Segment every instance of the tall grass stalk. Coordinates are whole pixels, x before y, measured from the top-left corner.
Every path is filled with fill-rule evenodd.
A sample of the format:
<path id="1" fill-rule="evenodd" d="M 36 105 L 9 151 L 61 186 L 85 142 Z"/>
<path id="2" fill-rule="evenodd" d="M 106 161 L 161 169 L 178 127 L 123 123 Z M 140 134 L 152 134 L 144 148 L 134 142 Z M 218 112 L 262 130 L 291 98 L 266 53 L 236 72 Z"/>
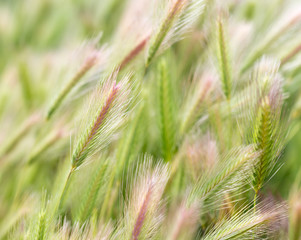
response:
<path id="1" fill-rule="evenodd" d="M 117 84 L 115 80 L 117 73 L 113 73 L 105 84 L 102 89 L 97 89 L 94 94 L 95 94 L 90 101 L 90 106 L 87 110 L 90 115 L 89 122 L 85 121 L 82 123 L 85 130 L 77 138 L 76 144 L 72 154 L 71 167 L 62 193 L 60 202 L 61 203 L 69 184 L 70 178 L 74 171 L 78 169 L 90 156 L 98 152 L 103 148 L 105 144 L 108 144 L 112 136 L 120 126 L 125 117 L 125 115 L 130 99 L 127 98 L 130 90 L 128 79 L 125 79 Z"/>
<path id="2" fill-rule="evenodd" d="M 91 68 L 96 64 L 97 60 L 97 54 L 95 53 L 90 56 L 89 56 L 81 67 L 78 71 L 64 86 L 60 92 L 59 92 L 50 106 L 48 111 L 47 114 L 46 119 L 49 120 L 55 112 L 60 106 L 64 100 L 70 92 L 78 83 Z"/>

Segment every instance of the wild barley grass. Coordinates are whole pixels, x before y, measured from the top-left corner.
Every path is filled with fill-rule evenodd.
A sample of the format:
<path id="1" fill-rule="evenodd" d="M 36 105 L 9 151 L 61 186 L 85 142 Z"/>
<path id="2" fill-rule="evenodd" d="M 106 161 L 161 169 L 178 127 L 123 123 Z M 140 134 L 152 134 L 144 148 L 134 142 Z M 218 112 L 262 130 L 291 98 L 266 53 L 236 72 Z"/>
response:
<path id="1" fill-rule="evenodd" d="M 279 219 L 283 218 L 284 211 L 282 211 L 283 206 L 274 206 L 276 211 L 270 212 L 270 210 L 261 209 L 261 212 L 257 212 L 253 213 L 247 212 L 230 217 L 228 220 L 219 222 L 214 230 L 210 233 L 208 235 L 205 239 L 241 239 L 264 238 L 264 234 L 265 232 L 264 228 L 266 223 L 275 221 L 279 221 Z"/>
<path id="2" fill-rule="evenodd" d="M 0 238 L 28 240 L 73 239 L 169 239 L 285 239 L 296 240 L 300 238 L 300 177 L 300 82 L 301 6 L 297 0 L 256 1 L 168 0 L 104 0 L 52 1 L 1 1 L 0 6 L 0 129 Z"/>

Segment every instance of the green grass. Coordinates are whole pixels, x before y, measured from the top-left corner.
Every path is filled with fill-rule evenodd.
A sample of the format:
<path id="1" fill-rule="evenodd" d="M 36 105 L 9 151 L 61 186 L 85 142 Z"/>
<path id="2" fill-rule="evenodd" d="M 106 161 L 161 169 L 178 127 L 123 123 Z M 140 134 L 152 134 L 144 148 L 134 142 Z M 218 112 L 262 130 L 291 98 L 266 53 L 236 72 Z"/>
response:
<path id="1" fill-rule="evenodd" d="M 300 172 L 301 80 L 301 6 L 297 0 L 276 0 L 272 1 L 158 0 L 67 0 L 63 2 L 58 0 L 3 0 L 0 6 L 0 239 L 42 240 L 61 239 L 127 239 L 131 240 L 150 239 L 283 239 L 298 240 L 301 234 Z"/>

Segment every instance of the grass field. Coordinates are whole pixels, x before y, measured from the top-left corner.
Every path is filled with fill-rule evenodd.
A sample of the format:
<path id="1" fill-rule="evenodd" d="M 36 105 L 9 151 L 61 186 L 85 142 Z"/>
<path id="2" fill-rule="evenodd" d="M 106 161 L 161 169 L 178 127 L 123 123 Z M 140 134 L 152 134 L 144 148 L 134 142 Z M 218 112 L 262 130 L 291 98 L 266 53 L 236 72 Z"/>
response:
<path id="1" fill-rule="evenodd" d="M 301 130 L 301 3 L 297 0 L 65 0 L 0 0 L 0 239 L 31 239 L 35 240 L 58 239 L 84 240 L 89 239 L 165 239 L 170 240 L 207 239 L 280 239 L 301 240 Z"/>

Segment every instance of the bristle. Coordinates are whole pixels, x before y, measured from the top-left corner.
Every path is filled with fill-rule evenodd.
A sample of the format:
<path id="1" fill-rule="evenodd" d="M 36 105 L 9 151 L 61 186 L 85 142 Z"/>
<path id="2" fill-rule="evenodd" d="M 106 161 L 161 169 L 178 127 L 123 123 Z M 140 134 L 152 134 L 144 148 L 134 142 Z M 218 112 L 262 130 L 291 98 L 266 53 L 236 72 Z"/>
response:
<path id="1" fill-rule="evenodd" d="M 137 167 L 136 172 L 137 172 L 136 177 L 131 188 L 128 205 L 125 210 L 124 218 L 120 225 L 116 235 L 119 239 L 122 235 L 122 239 L 142 239 L 150 237 L 159 230 L 160 223 L 162 220 L 160 211 L 162 204 L 162 195 L 169 176 L 168 169 L 166 165 L 159 163 L 152 167 L 152 162 L 150 157 L 145 157 L 145 159 L 141 165 Z"/>

